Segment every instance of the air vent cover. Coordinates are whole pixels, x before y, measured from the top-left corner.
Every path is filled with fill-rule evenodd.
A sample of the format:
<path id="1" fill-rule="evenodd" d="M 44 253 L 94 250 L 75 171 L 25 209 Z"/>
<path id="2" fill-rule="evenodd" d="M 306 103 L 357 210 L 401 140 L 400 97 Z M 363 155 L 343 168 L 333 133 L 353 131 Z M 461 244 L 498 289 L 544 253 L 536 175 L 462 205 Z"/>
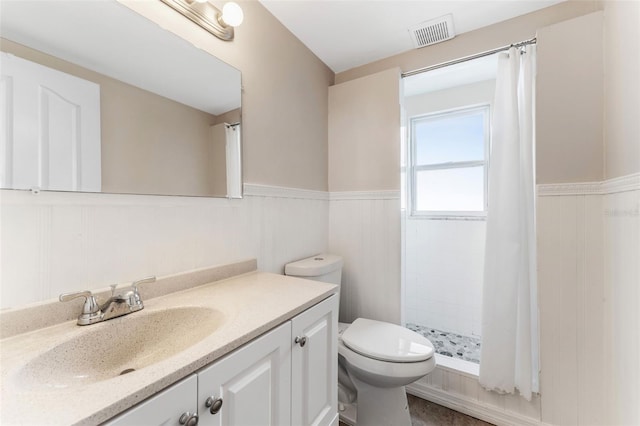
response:
<path id="1" fill-rule="evenodd" d="M 455 36 L 453 25 L 453 18 L 451 14 L 428 21 L 424 22 L 409 28 L 409 32 L 415 48 L 419 48 L 451 39 Z"/>

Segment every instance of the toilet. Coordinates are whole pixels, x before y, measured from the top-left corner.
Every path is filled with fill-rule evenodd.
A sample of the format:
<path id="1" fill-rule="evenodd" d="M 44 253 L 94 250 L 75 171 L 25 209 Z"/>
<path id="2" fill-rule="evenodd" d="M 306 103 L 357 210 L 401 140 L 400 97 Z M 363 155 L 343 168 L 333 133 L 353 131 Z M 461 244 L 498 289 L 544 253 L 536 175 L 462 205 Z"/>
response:
<path id="1" fill-rule="evenodd" d="M 428 339 L 410 330 L 394 324 L 362 318 L 358 318 L 352 323 L 339 323 L 338 338 L 338 403 L 341 421 L 349 424 L 362 426 L 379 425 L 407 426 L 411 425 L 405 389 L 405 385 L 409 384 L 431 372 L 435 367 L 434 347 Z M 293 276 L 340 285 L 343 260 L 338 255 L 320 254 L 285 265 L 285 275 Z"/>

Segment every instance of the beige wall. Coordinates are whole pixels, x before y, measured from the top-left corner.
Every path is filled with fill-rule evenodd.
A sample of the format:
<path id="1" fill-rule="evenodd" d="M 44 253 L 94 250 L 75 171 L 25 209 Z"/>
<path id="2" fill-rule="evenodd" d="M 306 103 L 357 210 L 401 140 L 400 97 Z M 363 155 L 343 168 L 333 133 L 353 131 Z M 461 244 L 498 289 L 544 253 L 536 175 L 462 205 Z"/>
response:
<path id="1" fill-rule="evenodd" d="M 23 58 L 93 82 L 100 85 L 101 133 L 102 192 L 121 193 L 226 196 L 226 184 L 222 182 L 223 192 L 212 192 L 208 176 L 209 171 L 210 126 L 217 117 L 73 64 L 2 38 L 2 50 Z"/>
<path id="2" fill-rule="evenodd" d="M 614 178 L 640 172 L 640 5 L 640 1 L 606 1 L 604 9 L 604 92 L 605 102 L 604 106 L 605 172 L 607 178 Z"/>
<path id="3" fill-rule="evenodd" d="M 602 12 L 595 12 L 584 16 L 539 29 L 537 35 L 536 128 L 536 161 L 537 183 L 555 183 L 600 181 L 604 178 L 602 133 L 603 129 L 603 95 Z"/>
<path id="4" fill-rule="evenodd" d="M 333 86 L 329 88 L 329 116 L 328 120 L 329 136 L 329 191 L 396 190 L 400 188 L 400 76 L 397 67 L 379 73 Z"/>
<path id="5" fill-rule="evenodd" d="M 601 16 L 597 12 L 602 6 L 601 2 L 585 1 L 569 1 L 548 8 L 458 36 L 450 41 L 411 51 L 353 69 L 336 75 L 336 82 L 340 83 L 392 67 L 399 67 L 404 71 L 416 69 L 527 39 L 538 35 L 537 140 L 537 183 L 593 181 L 603 179 L 602 142 L 602 31 Z"/>
<path id="6" fill-rule="evenodd" d="M 232 110 L 217 116 L 215 122 L 215 124 L 226 123 L 231 124 L 236 123 L 241 121 L 241 110 L 239 107 L 238 109 Z"/>
<path id="7" fill-rule="evenodd" d="M 103 126 L 102 155 L 103 172 L 102 187 L 103 192 L 120 193 L 226 196 L 226 192 L 211 192 L 208 176 L 210 166 L 208 154 L 211 142 L 210 125 L 216 120 L 214 116 L 134 87 L 110 79 L 101 83 L 101 113 Z"/>
<path id="8" fill-rule="evenodd" d="M 243 93 L 242 101 L 243 129 L 243 173 L 245 182 L 318 190 L 327 190 L 327 87 L 333 83 L 334 73 L 312 53 L 257 1 L 239 1 L 244 13 L 244 23 L 235 30 L 235 41 L 225 42 L 214 37 L 160 2 L 144 2 L 128 0 L 120 0 L 127 6 L 242 71 Z"/>

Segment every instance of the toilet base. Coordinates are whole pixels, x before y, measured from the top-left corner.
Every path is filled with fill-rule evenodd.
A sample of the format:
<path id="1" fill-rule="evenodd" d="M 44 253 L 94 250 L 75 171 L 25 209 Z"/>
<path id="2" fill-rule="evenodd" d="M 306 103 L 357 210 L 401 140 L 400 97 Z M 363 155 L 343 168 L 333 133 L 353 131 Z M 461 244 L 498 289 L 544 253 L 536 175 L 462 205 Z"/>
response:
<path id="1" fill-rule="evenodd" d="M 351 377 L 357 389 L 357 404 L 356 417 L 354 425 L 369 426 L 369 425 L 392 426 L 411 426 L 411 421 L 405 387 L 404 386 L 389 388 L 374 387 L 356 378 Z"/>
<path id="2" fill-rule="evenodd" d="M 350 426 L 356 426 L 357 422 L 357 403 L 342 403 L 338 402 L 338 408 L 339 418 L 340 422 L 344 423 Z"/>

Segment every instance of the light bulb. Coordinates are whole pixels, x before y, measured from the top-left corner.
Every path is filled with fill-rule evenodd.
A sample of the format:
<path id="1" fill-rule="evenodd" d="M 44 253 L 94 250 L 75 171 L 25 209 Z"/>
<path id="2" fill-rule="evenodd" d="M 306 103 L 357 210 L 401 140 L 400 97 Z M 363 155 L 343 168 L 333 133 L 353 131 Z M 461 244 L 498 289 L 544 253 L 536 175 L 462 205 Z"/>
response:
<path id="1" fill-rule="evenodd" d="M 228 25 L 235 27 L 239 26 L 243 20 L 243 12 L 241 8 L 237 3 L 233 2 L 228 2 L 223 6 L 222 13 L 222 20 Z"/>

